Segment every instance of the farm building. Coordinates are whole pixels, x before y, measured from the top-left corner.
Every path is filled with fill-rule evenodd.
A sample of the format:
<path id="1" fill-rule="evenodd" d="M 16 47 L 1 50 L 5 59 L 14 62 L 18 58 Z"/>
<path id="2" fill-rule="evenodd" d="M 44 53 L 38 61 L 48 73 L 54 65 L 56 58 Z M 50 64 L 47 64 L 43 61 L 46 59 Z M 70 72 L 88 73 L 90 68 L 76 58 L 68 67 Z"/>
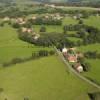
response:
<path id="1" fill-rule="evenodd" d="M 74 55 L 68 55 L 67 58 L 69 62 L 77 62 L 77 57 Z"/>
<path id="2" fill-rule="evenodd" d="M 77 64 L 73 65 L 73 68 L 80 73 L 83 72 L 83 66 L 79 63 L 75 63 Z"/>

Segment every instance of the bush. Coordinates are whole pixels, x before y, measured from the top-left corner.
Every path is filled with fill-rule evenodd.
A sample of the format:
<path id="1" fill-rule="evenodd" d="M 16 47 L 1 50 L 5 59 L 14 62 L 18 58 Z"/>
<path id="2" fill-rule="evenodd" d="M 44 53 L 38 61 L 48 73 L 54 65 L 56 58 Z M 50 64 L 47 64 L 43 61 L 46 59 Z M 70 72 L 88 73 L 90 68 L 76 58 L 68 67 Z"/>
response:
<path id="1" fill-rule="evenodd" d="M 42 26 L 40 29 L 40 32 L 46 32 L 46 27 Z"/>
<path id="2" fill-rule="evenodd" d="M 4 89 L 2 88 L 0 88 L 0 93 L 4 91 Z"/>
<path id="3" fill-rule="evenodd" d="M 14 58 L 13 60 L 12 58 L 11 64 L 15 64 L 23 62 L 24 61 L 20 58 Z"/>

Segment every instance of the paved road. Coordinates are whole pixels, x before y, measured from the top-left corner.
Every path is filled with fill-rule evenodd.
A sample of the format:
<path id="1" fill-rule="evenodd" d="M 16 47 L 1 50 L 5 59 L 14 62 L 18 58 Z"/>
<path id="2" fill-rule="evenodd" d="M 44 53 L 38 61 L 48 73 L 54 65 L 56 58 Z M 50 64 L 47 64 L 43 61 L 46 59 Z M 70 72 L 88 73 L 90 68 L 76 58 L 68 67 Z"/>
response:
<path id="1" fill-rule="evenodd" d="M 65 58 L 64 58 L 62 54 L 58 49 L 54 47 L 58 55 L 62 61 L 66 64 L 70 71 L 70 73 L 72 73 L 79 77 L 81 79 L 95 87 L 99 89 L 100 89 L 100 86 L 97 84 L 88 79 L 75 71 Z"/>

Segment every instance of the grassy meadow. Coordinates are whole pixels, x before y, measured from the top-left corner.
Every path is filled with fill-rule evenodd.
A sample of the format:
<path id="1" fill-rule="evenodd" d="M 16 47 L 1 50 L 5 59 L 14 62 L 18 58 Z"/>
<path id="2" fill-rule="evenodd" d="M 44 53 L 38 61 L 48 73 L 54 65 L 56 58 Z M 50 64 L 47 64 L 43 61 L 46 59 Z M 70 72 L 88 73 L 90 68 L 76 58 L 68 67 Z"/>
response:
<path id="1" fill-rule="evenodd" d="M 83 74 L 84 75 L 87 77 L 91 78 L 92 79 L 99 84 L 100 84 L 100 76 L 99 78 L 100 74 L 99 76 L 100 72 L 100 66 L 99 68 L 100 64 L 100 60 L 98 59 L 87 59 L 87 63 L 88 61 L 91 66 L 90 71 Z M 100 53 L 100 44 L 96 43 L 98 44 L 93 44 L 85 46 L 80 46 L 80 48 L 78 48 L 78 50 L 83 52 L 92 51 L 98 51 L 96 52 Z"/>
<path id="2" fill-rule="evenodd" d="M 45 49 L 48 50 L 52 48 L 50 48 L 38 47 L 27 43 L 23 41 L 19 40 L 17 34 L 18 34 L 17 31 L 10 26 L 8 25 L 3 26 L 5 27 L 0 27 L 0 63 L 7 62 L 14 58 L 21 57 L 21 58 L 26 57 L 32 56 L 31 55 L 32 53 L 37 51 L 41 49 Z"/>
<path id="3" fill-rule="evenodd" d="M 24 63 L 18 64 L 5 68 L 0 67 L 0 86 L 3 90 L 4 91 L 0 91 L 0 100 L 5 100 L 3 99 L 8 98 L 8 100 L 24 100 L 24 97 L 29 97 L 29 100 L 90 100 L 88 96 L 88 93 L 96 91 L 98 89 L 96 89 L 90 85 L 84 82 L 72 74 L 70 74 L 67 68 L 56 55 L 52 56 L 51 56 Z M 10 26 L 6 24 L 4 27 L 0 27 L 0 64 L 4 62 L 7 62 L 14 58 L 20 57 L 22 58 L 31 56 L 32 52 L 35 52 L 41 49 L 44 49 L 49 50 L 53 48 L 50 48 L 38 47 L 25 42 L 18 39 L 17 32 L 17 31 Z M 79 22 L 71 17 L 67 17 L 63 19 L 63 23 L 62 26 L 50 26 L 52 25 L 45 26 L 47 32 L 55 32 L 62 33 L 63 31 L 63 26 L 66 25 L 72 24 L 76 24 Z M 99 68 L 100 62 L 99 60 L 88 60 L 91 64 L 92 65 L 91 69 L 88 73 L 84 73 L 84 75 L 96 80 L 98 80 L 99 83 L 100 81 L 99 74 L 100 66 Z M 93 51 L 98 50 L 96 51 L 100 52 L 100 44 L 93 44 L 95 45 L 84 46 L 80 46 L 78 49 L 83 52 L 89 51 Z M 100 28 L 99 19 L 99 18 L 92 16 L 87 19 L 84 19 L 84 22 L 88 25 L 92 25 L 96 27 Z M 33 25 L 33 29 L 37 32 L 39 32 L 41 27 L 40 25 Z M 81 39 L 77 38 L 69 37 L 69 39 L 76 42 L 77 41 Z M 75 34 L 76 32 L 72 31 L 74 32 L 68 32 L 68 34 Z"/>
<path id="4" fill-rule="evenodd" d="M 4 98 L 8 98 L 8 100 L 23 100 L 24 97 L 29 97 L 30 100 L 68 100 L 84 100 L 85 97 L 85 100 L 90 100 L 87 94 L 87 93 L 94 92 L 95 90 L 95 88 L 91 87 L 89 84 L 85 83 L 73 75 L 68 72 L 67 66 L 64 65 L 57 56 L 49 56 L 51 57 L 42 58 L 38 60 L 31 61 L 26 63 L 20 64 L 3 69 L 0 70 L 0 88 L 3 88 L 3 90 L 0 94 L 0 100 L 4 100 Z"/>

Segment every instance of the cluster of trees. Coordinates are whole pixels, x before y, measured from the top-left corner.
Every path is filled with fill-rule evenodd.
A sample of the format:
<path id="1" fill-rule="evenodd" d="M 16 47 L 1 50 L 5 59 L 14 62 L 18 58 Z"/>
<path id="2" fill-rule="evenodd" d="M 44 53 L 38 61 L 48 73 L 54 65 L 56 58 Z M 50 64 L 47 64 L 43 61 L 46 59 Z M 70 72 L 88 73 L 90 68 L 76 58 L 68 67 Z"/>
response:
<path id="1" fill-rule="evenodd" d="M 69 31 L 79 31 L 79 30 L 84 28 L 87 27 L 83 24 L 77 24 L 73 25 L 72 24 L 68 25 L 65 25 L 63 28 L 64 32 Z"/>
<path id="2" fill-rule="evenodd" d="M 100 11 L 99 10 L 97 11 L 93 10 L 95 11 L 78 10 L 77 10 L 69 9 L 71 10 L 66 10 L 58 8 L 47 8 L 49 7 L 45 8 L 44 6 L 38 5 L 35 7 L 34 8 L 36 9 L 32 9 L 33 6 L 29 5 L 31 6 L 27 5 L 26 4 L 23 10 L 21 9 L 16 5 L 10 5 L 12 6 L 8 6 L 0 7 L 0 17 L 6 17 L 4 16 L 12 17 L 16 17 L 14 18 L 19 17 L 25 16 L 31 14 L 39 14 L 50 13 L 54 13 L 67 14 L 74 15 L 78 14 L 82 14 L 83 19 L 84 18 L 87 18 L 88 16 L 93 15 L 99 14 L 100 16 Z M 1 11 L 4 10 L 3 12 Z"/>
<path id="3" fill-rule="evenodd" d="M 87 44 L 98 43 L 100 43 L 100 30 L 91 26 L 87 26 L 89 27 L 86 27 L 86 32 L 88 32 L 89 33 L 87 37 L 82 40 Z"/>
<path id="4" fill-rule="evenodd" d="M 67 34 L 57 33 L 42 33 L 40 37 L 36 40 L 33 38 L 31 34 L 24 33 L 20 33 L 19 36 L 20 39 L 25 41 L 29 42 L 38 46 L 42 46 L 47 47 L 55 45 L 56 47 L 60 49 L 61 47 L 62 49 L 65 44 L 67 46 L 70 47 L 74 46 L 74 43 L 67 39 Z"/>
<path id="5" fill-rule="evenodd" d="M 74 34 L 71 36 L 75 37 L 80 38 L 84 41 L 80 44 L 88 45 L 86 44 L 100 43 L 100 30 L 98 28 L 94 28 L 93 26 L 84 25 L 82 21 L 81 23 L 74 25 L 65 25 L 63 28 L 65 34 L 67 31 L 77 31 L 77 34 Z"/>
<path id="6" fill-rule="evenodd" d="M 88 59 L 100 59 L 100 53 L 97 53 L 97 51 L 88 51 L 84 53 L 84 56 Z"/>
<path id="7" fill-rule="evenodd" d="M 46 32 L 46 28 L 47 27 L 43 26 L 40 28 L 40 32 Z"/>
<path id="8" fill-rule="evenodd" d="M 52 19 L 53 18 L 46 19 L 42 18 L 38 18 L 34 20 L 30 19 L 29 21 L 31 24 L 38 25 L 62 25 L 62 20 Z"/>
<path id="9" fill-rule="evenodd" d="M 41 57 L 45 57 L 50 55 L 54 55 L 55 53 L 55 51 L 53 50 L 47 51 L 49 50 L 39 50 L 39 51 L 35 53 L 31 53 L 33 54 L 29 57 L 27 58 L 14 58 L 9 62 L 7 62 L 3 63 L 3 67 L 5 67 L 13 65 L 18 63 L 22 63 L 28 61 L 40 58 Z"/>

